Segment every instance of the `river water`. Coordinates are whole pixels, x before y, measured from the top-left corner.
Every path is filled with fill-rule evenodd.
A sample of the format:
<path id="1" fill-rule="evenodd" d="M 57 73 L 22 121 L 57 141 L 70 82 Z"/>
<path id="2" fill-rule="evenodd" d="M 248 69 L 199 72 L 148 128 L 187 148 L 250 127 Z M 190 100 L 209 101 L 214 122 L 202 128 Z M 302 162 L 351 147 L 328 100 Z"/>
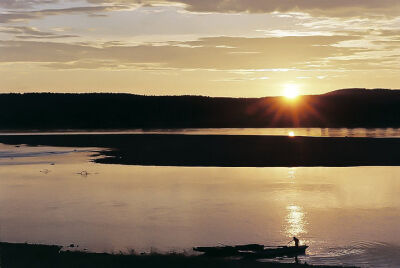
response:
<path id="1" fill-rule="evenodd" d="M 186 128 L 184 129 L 142 129 L 120 130 L 95 130 L 88 132 L 87 130 L 77 131 L 68 131 L 68 130 L 52 132 L 33 131 L 25 132 L 26 133 L 7 131 L 1 131 L 0 134 L 15 135 L 19 135 L 28 133 L 31 135 L 50 135 L 85 134 L 89 133 L 92 134 L 175 134 L 198 135 L 259 135 L 282 136 L 299 136 L 322 137 L 359 137 L 382 138 L 400 138 L 400 128 Z"/>
<path id="2" fill-rule="evenodd" d="M 330 168 L 320 167 L 292 168 L 247 168 L 130 166 L 97 164 L 90 161 L 97 148 L 68 148 L 13 146 L 0 144 L 0 241 L 68 245 L 74 242 L 83 250 L 114 252 L 134 250 L 139 252 L 158 251 L 190 251 L 192 246 L 208 246 L 222 244 L 260 243 L 267 245 L 284 245 L 295 235 L 310 247 L 305 256 L 300 259 L 312 264 L 355 265 L 362 267 L 400 267 L 400 167 L 362 167 Z"/>

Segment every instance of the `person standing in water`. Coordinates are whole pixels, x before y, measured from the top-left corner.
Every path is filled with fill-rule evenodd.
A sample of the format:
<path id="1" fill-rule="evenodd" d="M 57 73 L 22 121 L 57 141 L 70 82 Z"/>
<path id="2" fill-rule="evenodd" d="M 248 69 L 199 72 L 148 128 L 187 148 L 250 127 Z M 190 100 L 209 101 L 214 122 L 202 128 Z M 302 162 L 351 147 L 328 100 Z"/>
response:
<path id="1" fill-rule="evenodd" d="M 295 237 L 293 237 L 293 241 L 295 242 L 295 247 L 299 247 L 299 239 Z"/>

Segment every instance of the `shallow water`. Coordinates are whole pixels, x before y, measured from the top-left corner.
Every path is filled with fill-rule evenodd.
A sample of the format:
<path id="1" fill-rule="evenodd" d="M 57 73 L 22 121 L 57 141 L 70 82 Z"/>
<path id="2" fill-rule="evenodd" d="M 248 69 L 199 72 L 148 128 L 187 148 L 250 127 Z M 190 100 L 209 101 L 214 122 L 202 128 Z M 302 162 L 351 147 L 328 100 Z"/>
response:
<path id="1" fill-rule="evenodd" d="M 46 135 L 50 134 L 54 135 L 77 134 L 85 134 L 89 133 L 94 134 L 175 134 L 198 135 L 252 135 L 285 136 L 298 136 L 321 137 L 359 137 L 382 138 L 396 138 L 400 137 L 400 128 L 186 128 L 184 129 L 153 129 L 145 130 L 141 129 L 123 130 L 101 130 L 87 132 L 87 130 L 79 131 L 68 131 L 46 132 L 28 132 L 30 135 Z M 6 132 L 2 131 L 1 134 L 14 135 L 26 134 L 27 132 L 24 133 L 18 132 Z"/>
<path id="2" fill-rule="evenodd" d="M 357 265 L 364 267 L 400 267 L 400 261 L 400 174 L 400 167 L 300 168 L 213 168 L 181 167 L 156 167 L 105 165 L 89 162 L 97 148 L 68 148 L 12 146 L 0 145 L 0 241 L 25 242 L 67 245 L 73 243 L 94 251 L 151 251 L 189 250 L 193 246 L 202 246 L 222 244 L 261 243 L 268 245 L 285 245 L 293 235 L 301 238 L 302 242 L 310 245 L 307 256 L 301 258 L 309 263 Z"/>

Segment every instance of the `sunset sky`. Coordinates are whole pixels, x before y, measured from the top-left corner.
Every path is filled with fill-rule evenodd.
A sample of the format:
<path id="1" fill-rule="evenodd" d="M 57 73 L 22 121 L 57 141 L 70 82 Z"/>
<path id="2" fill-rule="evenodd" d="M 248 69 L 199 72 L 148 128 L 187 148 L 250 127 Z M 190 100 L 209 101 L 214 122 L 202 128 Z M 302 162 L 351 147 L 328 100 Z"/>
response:
<path id="1" fill-rule="evenodd" d="M 355 87 L 378 88 L 400 88 L 400 0 L 153 0 L 0 0 L 0 92 L 123 92 L 152 95 L 196 95 L 250 97 L 281 95 L 286 87 L 297 87 L 301 94 L 317 94 L 341 88 Z"/>

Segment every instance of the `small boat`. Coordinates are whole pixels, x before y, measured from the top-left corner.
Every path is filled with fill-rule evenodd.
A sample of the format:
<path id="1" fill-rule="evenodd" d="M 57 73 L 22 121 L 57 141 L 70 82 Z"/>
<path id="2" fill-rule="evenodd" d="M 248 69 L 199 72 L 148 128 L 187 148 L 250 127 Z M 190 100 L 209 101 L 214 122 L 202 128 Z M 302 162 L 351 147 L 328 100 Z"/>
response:
<path id="1" fill-rule="evenodd" d="M 266 248 L 260 251 L 256 251 L 240 252 L 239 254 L 247 258 L 258 258 L 256 259 L 265 258 L 286 257 L 292 257 L 300 255 L 304 255 L 306 250 L 309 247 L 306 245 L 295 247 L 297 246 L 283 246 L 275 248 Z"/>
<path id="2" fill-rule="evenodd" d="M 233 256 L 237 255 L 238 251 L 235 247 L 231 246 L 218 246 L 214 247 L 194 247 L 193 250 L 195 251 L 205 253 L 203 254 L 207 256 L 218 257 L 224 257 Z"/>
<path id="3" fill-rule="evenodd" d="M 264 250 L 265 246 L 264 245 L 256 244 L 247 244 L 245 245 L 237 245 L 233 247 L 237 250 L 246 251 L 257 251 Z"/>
<path id="4" fill-rule="evenodd" d="M 264 245 L 256 244 L 245 244 L 245 245 L 225 246 L 204 247 L 197 247 L 193 248 L 193 250 L 206 253 L 212 251 L 219 251 L 224 250 L 228 251 L 232 250 L 241 251 L 239 250 L 248 251 L 257 251 L 264 250 L 265 246 Z"/>
<path id="5" fill-rule="evenodd" d="M 296 247 L 297 246 L 284 246 L 272 248 L 267 248 L 263 245 L 255 244 L 249 244 L 247 245 L 226 246 L 206 247 L 196 247 L 192 249 L 195 251 L 202 252 L 205 256 L 216 257 L 224 257 L 239 256 L 247 258 L 263 258 L 288 257 L 295 256 L 304 254 L 308 246 L 305 245 Z"/>

